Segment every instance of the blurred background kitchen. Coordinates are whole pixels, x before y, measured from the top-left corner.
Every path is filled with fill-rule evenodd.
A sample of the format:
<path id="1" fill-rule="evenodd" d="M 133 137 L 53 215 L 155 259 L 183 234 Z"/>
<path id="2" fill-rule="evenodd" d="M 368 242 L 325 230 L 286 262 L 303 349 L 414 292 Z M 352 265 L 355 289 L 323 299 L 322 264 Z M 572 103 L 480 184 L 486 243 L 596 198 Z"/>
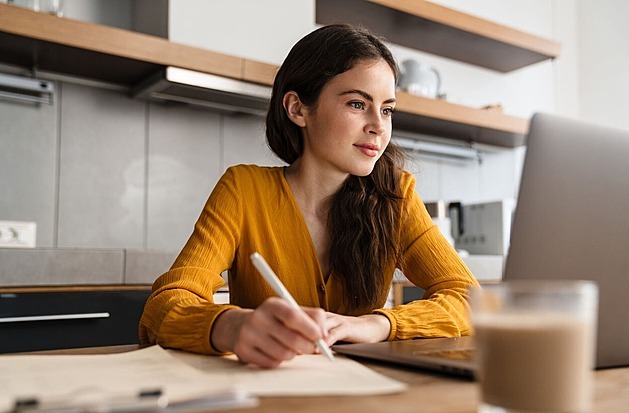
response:
<path id="1" fill-rule="evenodd" d="M 242 163 L 281 165 L 264 144 L 264 118 L 258 114 L 231 112 L 204 107 L 131 98 L 128 86 L 43 71 L 34 73 L 54 89 L 50 103 L 33 104 L 0 98 L 0 222 L 0 286 L 87 284 L 149 284 L 168 268 L 187 239 L 209 193 L 227 166 Z M 628 129 L 629 82 L 626 40 L 629 36 L 629 2 L 622 0 L 434 0 L 438 4 L 562 44 L 558 57 L 503 72 L 389 43 L 404 72 L 402 87 L 409 93 L 484 110 L 496 111 L 527 120 L 538 110 Z M 500 280 L 526 145 L 493 145 L 405 130 L 393 134 L 409 151 L 408 169 L 418 176 L 417 190 L 447 237 L 451 238 L 474 272 L 482 280 Z M 13 2 L 19 6 L 32 7 L 67 18 L 159 35 L 175 42 L 278 66 L 294 43 L 317 26 L 317 0 L 241 0 L 219 1 L 189 0 L 65 0 L 54 2 Z M 7 63 L 0 51 L 0 73 L 33 77 L 33 68 Z"/>

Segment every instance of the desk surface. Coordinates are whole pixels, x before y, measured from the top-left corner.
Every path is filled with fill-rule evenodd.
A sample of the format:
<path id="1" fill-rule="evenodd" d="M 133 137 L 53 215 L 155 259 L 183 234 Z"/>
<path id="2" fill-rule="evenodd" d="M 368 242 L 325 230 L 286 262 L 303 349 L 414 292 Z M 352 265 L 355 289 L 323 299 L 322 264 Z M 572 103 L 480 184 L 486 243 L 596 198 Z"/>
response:
<path id="1" fill-rule="evenodd" d="M 364 364 L 385 375 L 409 384 L 409 388 L 404 392 L 399 394 L 355 397 L 347 396 L 321 397 L 262 397 L 259 405 L 256 409 L 228 410 L 234 413 L 264 413 L 291 412 L 310 413 L 333 412 L 356 413 L 383 412 L 393 411 L 397 413 L 423 412 L 456 413 L 475 413 L 478 399 L 476 383 L 472 381 L 431 374 L 412 369 L 401 368 L 379 363 L 365 362 Z M 629 367 L 601 370 L 596 372 L 594 413 L 623 413 L 629 410 Z M 102 354 L 128 351 L 138 348 L 134 345 L 39 352 L 43 354 Z"/>

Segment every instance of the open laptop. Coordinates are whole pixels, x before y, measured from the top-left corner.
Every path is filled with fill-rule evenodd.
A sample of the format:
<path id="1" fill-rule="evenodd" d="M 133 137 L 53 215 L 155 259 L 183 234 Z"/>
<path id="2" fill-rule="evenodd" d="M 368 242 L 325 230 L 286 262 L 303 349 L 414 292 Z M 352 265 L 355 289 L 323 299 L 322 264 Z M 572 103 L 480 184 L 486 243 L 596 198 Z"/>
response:
<path id="1" fill-rule="evenodd" d="M 599 284 L 599 317 L 596 367 L 629 366 L 629 217 L 625 216 L 629 210 L 629 132 L 607 128 L 545 114 L 536 114 L 531 121 L 527 144 L 527 150 L 511 236 L 511 242 L 503 279 L 574 279 L 593 280 Z M 454 339 L 422 339 L 394 342 L 336 345 L 332 348 L 339 353 L 473 377 L 474 365 L 472 358 L 473 339 L 469 337 Z"/>

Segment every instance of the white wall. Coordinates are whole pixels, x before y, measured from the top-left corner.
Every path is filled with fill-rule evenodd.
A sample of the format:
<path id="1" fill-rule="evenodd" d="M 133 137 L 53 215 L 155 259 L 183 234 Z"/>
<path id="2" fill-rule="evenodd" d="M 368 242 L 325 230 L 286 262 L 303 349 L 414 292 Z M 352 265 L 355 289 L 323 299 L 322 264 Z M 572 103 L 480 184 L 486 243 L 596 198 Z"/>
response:
<path id="1" fill-rule="evenodd" d="M 204 0 L 170 0 L 169 9 L 169 40 L 273 64 L 280 64 L 294 43 L 315 28 L 315 0 L 272 0 L 268 1 L 248 0 L 208 1 Z"/>
<path id="2" fill-rule="evenodd" d="M 579 70 L 578 77 L 579 89 L 580 117 L 585 120 L 624 129 L 629 129 L 629 55 L 627 39 L 629 39 L 629 2 L 622 0 L 578 0 L 578 62 Z"/>
<path id="3" fill-rule="evenodd" d="M 579 100 L 579 96 L 578 37 L 577 2 L 573 0 L 555 0 L 553 9 L 554 21 L 554 37 L 562 42 L 562 48 L 560 56 L 554 61 L 554 77 L 555 113 L 560 115 L 574 118 L 578 118 L 580 113 Z"/>

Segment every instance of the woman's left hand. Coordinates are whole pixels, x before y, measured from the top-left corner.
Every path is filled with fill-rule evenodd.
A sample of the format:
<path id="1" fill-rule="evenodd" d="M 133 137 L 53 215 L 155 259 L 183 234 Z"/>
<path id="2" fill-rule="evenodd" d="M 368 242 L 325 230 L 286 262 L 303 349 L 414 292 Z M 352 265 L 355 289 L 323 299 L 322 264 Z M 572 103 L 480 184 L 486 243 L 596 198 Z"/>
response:
<path id="1" fill-rule="evenodd" d="M 328 336 L 326 342 L 331 345 L 338 341 L 342 341 L 354 343 L 373 342 L 385 341 L 389 335 L 391 327 L 389 320 L 385 316 L 374 314 L 370 314 L 356 317 L 354 316 L 346 316 L 328 312 L 326 315 L 326 328 L 328 332 Z"/>

